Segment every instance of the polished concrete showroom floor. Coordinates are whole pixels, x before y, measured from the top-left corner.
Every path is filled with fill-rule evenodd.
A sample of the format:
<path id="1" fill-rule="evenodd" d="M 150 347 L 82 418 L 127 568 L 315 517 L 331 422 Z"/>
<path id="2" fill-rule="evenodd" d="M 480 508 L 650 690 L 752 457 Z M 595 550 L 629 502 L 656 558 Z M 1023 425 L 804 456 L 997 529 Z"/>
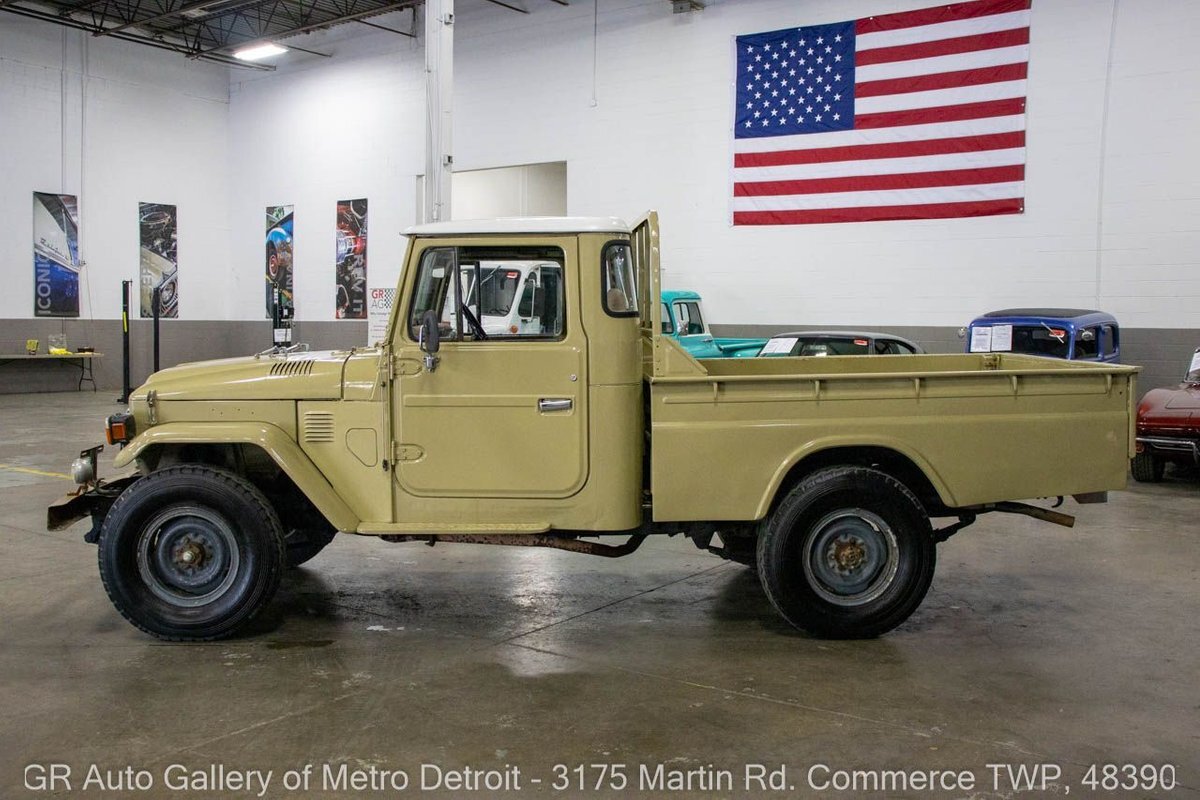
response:
<path id="1" fill-rule="evenodd" d="M 943 545 L 931 594 L 909 623 L 876 641 L 826 642 L 794 632 L 776 618 L 750 570 L 699 551 L 684 539 L 653 539 L 628 558 L 609 560 L 550 550 L 388 543 L 344 535 L 307 565 L 288 574 L 271 607 L 238 639 L 199 645 L 161 643 L 137 631 L 113 610 L 98 580 L 95 547 L 82 541 L 86 523 L 55 534 L 44 530 L 45 505 L 73 487 L 61 474 L 83 446 L 98 442 L 102 417 L 120 407 L 104 392 L 0 397 L 0 797 L 32 796 L 21 783 L 52 762 L 70 766 L 72 791 L 56 786 L 60 796 L 103 796 L 80 788 L 92 764 L 110 781 L 140 780 L 125 769 L 144 770 L 155 783 L 144 791 L 104 796 L 255 796 L 256 792 L 180 791 L 164 786 L 171 764 L 211 782 L 213 769 L 274 771 L 267 797 L 321 796 L 320 770 L 409 776 L 408 796 L 447 786 L 464 767 L 520 776 L 520 791 L 474 792 L 474 796 L 616 797 L 663 771 L 693 772 L 691 790 L 660 793 L 676 797 L 805 797 L 835 770 L 972 770 L 977 788 L 943 796 L 1008 797 L 1014 793 L 1002 768 L 997 787 L 987 765 L 1057 765 L 1063 775 L 1038 796 L 1097 796 L 1079 784 L 1091 764 L 1176 765 L 1177 789 L 1103 796 L 1198 796 L 1200 783 L 1200 477 L 1174 472 L 1162 485 L 1132 485 L 1105 505 L 1066 508 L 1079 516 L 1074 530 L 1007 515 L 991 515 Z M 786 766 L 790 792 L 742 785 L 746 765 Z M 629 787 L 595 786 L 601 764 L 625 764 Z M 312 764 L 310 790 L 283 791 L 282 774 Z M 733 790 L 704 788 L 702 773 L 711 768 L 737 774 Z M 555 793 L 556 764 L 569 771 L 565 789 Z M 357 796 L 400 796 L 387 786 Z"/>

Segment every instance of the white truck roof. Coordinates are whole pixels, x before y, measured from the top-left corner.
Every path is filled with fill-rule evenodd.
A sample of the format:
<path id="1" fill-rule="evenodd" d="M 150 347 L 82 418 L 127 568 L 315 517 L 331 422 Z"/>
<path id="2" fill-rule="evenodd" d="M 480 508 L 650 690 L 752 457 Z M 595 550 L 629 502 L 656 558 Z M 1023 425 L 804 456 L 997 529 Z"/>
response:
<path id="1" fill-rule="evenodd" d="M 413 236 L 528 233 L 556 233 L 613 232 L 629 234 L 631 229 L 628 223 L 617 217 L 510 217 L 493 219 L 434 222 L 410 227 L 403 231 L 404 235 Z"/>

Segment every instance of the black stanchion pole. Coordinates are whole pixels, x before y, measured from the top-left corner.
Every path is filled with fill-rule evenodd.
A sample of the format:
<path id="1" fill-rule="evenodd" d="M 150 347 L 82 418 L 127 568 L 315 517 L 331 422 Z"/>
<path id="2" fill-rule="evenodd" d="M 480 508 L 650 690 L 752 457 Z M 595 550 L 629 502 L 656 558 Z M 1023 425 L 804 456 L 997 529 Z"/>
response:
<path id="1" fill-rule="evenodd" d="M 155 287 L 152 294 L 153 314 L 153 369 L 155 373 L 159 371 L 160 367 L 160 327 L 161 305 L 161 287 Z"/>
<path id="2" fill-rule="evenodd" d="M 130 341 L 129 318 L 130 294 L 131 281 L 122 281 L 122 321 L 123 345 L 122 349 L 123 357 L 123 392 L 116 402 L 121 403 L 127 403 L 131 393 L 130 378 Z"/>

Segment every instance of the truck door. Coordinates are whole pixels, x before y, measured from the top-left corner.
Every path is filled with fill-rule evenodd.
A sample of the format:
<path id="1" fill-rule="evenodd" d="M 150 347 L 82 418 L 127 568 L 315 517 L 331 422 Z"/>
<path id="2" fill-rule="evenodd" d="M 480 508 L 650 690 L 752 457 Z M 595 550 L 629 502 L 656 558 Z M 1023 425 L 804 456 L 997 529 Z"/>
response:
<path id="1" fill-rule="evenodd" d="M 411 291 L 393 336 L 399 361 L 394 413 L 396 423 L 397 479 L 405 493 L 428 497 L 564 498 L 578 492 L 588 477 L 587 413 L 588 389 L 586 338 L 580 322 L 577 250 L 574 238 L 558 238 L 535 246 L 515 247 L 510 243 L 453 247 L 429 246 L 419 256 Z M 537 289 L 529 298 L 513 297 L 514 303 L 528 300 L 528 317 L 539 322 L 519 331 L 485 332 L 478 303 L 470 306 L 462 277 L 486 261 L 490 264 L 536 260 L 542 262 Z M 444 321 L 437 366 L 431 371 L 423 367 L 416 334 L 427 309 Z"/>

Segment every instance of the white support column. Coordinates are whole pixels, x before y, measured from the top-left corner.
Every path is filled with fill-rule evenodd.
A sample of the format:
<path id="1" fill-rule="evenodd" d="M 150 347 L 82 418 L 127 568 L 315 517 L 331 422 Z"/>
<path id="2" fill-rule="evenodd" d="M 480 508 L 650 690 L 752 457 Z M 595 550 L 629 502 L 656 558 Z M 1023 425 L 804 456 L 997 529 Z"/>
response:
<path id="1" fill-rule="evenodd" d="M 451 198 L 453 111 L 453 42 L 454 0 L 426 0 L 424 5 L 425 19 L 425 37 L 427 120 L 426 168 L 424 186 L 424 222 L 450 220 Z"/>

